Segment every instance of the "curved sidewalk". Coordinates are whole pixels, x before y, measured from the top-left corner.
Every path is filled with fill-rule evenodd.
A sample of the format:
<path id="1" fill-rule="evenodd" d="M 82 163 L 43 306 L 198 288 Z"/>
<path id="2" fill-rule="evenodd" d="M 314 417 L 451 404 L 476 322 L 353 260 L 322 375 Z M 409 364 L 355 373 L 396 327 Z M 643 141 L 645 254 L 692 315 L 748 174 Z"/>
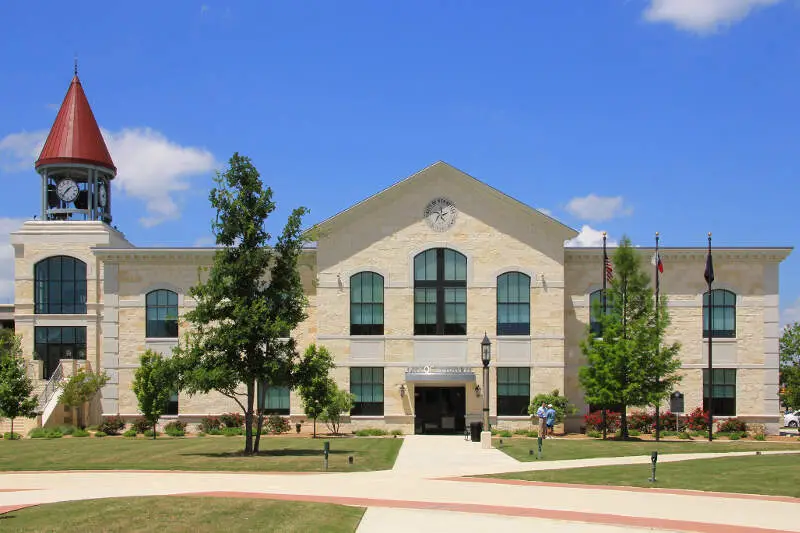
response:
<path id="1" fill-rule="evenodd" d="M 669 491 L 526 483 L 507 483 L 459 477 L 466 475 L 599 465 L 649 464 L 649 456 L 520 463 L 496 449 L 483 451 L 478 443 L 465 442 L 461 437 L 407 437 L 392 471 L 295 475 L 290 474 L 197 472 L 37 472 L 0 474 L 0 507 L 96 498 L 155 495 L 205 495 L 327 502 L 369 507 L 358 531 L 365 533 L 376 531 L 387 532 L 414 529 L 414 524 L 428 523 L 426 530 L 478 531 L 515 524 L 526 530 L 549 531 L 588 531 L 613 532 L 622 527 L 637 530 L 761 533 L 780 531 L 800 531 L 800 500 L 677 491 Z M 753 455 L 753 451 L 744 453 L 665 455 L 658 460 L 665 462 L 733 455 Z"/>

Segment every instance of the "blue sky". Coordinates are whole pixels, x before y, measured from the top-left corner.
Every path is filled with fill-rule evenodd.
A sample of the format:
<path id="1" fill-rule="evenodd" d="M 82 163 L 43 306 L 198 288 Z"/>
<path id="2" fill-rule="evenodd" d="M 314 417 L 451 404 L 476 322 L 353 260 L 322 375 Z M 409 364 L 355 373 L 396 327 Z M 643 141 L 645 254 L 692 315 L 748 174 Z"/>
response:
<path id="1" fill-rule="evenodd" d="M 303 2 L 194 2 L 4 2 L 0 8 L 0 60 L 4 73 L 0 89 L 0 181 L 20 194 L 0 196 L 2 237 L 39 210 L 39 181 L 32 164 L 68 86 L 77 52 L 82 82 L 120 171 L 115 192 L 115 223 L 137 245 L 191 245 L 208 243 L 212 213 L 206 198 L 213 174 L 235 150 L 252 157 L 279 204 L 271 230 L 277 234 L 288 210 L 300 204 L 311 208 L 309 223 L 323 219 L 437 160 L 443 160 L 582 231 L 581 243 L 592 244 L 603 229 L 615 240 L 626 232 L 636 244 L 651 245 L 654 231 L 662 232 L 664 246 L 703 246 L 707 230 L 714 232 L 716 245 L 796 245 L 796 217 L 797 148 L 800 137 L 797 58 L 800 5 L 794 0 L 608 0 L 559 2 L 438 0 Z M 794 253 L 781 267 L 783 320 L 800 320 L 800 254 Z M 0 292 L 8 286 L 8 265 L 0 268 Z"/>

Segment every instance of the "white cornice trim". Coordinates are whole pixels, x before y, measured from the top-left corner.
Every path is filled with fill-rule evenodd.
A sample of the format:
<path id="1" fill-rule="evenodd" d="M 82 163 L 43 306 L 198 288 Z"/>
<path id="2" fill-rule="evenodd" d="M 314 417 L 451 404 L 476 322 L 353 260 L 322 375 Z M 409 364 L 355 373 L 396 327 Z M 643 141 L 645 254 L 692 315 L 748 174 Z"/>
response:
<path id="1" fill-rule="evenodd" d="M 712 255 L 721 258 L 743 261 L 769 261 L 780 262 L 786 259 L 793 250 L 793 247 L 721 247 L 712 249 Z M 659 248 L 660 254 L 665 264 L 673 262 L 705 260 L 707 253 L 707 247 L 678 247 L 672 248 Z M 598 247 L 565 247 L 565 261 L 570 263 L 597 262 L 602 260 L 603 249 Z M 650 247 L 638 247 L 633 250 L 649 259 L 656 249 Z"/>

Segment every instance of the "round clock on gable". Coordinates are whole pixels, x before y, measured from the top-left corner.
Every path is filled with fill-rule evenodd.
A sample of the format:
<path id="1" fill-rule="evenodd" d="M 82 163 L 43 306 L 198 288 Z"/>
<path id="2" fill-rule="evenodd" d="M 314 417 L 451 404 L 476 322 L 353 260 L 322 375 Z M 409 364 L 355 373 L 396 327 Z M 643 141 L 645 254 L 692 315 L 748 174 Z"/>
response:
<path id="1" fill-rule="evenodd" d="M 455 205 L 451 200 L 443 197 L 439 197 L 430 201 L 427 205 L 424 212 L 424 217 L 429 226 L 435 231 L 442 232 L 447 230 L 453 226 L 456 220 L 457 212 Z"/>

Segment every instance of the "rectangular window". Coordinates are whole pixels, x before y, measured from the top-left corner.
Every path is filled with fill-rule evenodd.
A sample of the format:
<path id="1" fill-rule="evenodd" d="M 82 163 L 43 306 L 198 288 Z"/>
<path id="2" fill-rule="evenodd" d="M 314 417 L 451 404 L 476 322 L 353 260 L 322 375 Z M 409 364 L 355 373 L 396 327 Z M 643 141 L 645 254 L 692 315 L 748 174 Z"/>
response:
<path id="1" fill-rule="evenodd" d="M 265 413 L 271 414 L 290 415 L 290 391 L 288 387 L 274 386 L 267 386 L 266 391 L 264 407 Z"/>
<path id="2" fill-rule="evenodd" d="M 178 415 L 179 407 L 179 401 L 178 392 L 174 390 L 171 394 L 168 400 L 165 412 L 165 415 Z"/>
<path id="3" fill-rule="evenodd" d="M 437 331 L 437 288 L 416 288 L 414 292 L 415 320 L 414 332 L 418 335 L 435 335 Z"/>
<path id="4" fill-rule="evenodd" d="M 736 369 L 713 369 L 713 416 L 736 416 Z M 703 369 L 703 410 L 709 410 L 709 399 L 708 388 L 709 382 L 707 369 Z"/>
<path id="5" fill-rule="evenodd" d="M 71 359 L 86 360 L 86 327 L 51 327 L 37 326 L 34 331 L 34 358 L 44 362 L 44 379 L 49 379 L 58 366 L 60 359 Z"/>
<path id="6" fill-rule="evenodd" d="M 501 367 L 497 369 L 497 414 L 500 416 L 528 416 L 528 409 L 530 402 L 530 368 L 526 367 L 511 367 L 507 368 Z"/>
<path id="7" fill-rule="evenodd" d="M 354 405 L 351 411 L 351 415 L 356 416 L 383 416 L 384 412 L 384 367 L 352 367 L 350 370 L 350 391 L 355 397 Z"/>
<path id="8" fill-rule="evenodd" d="M 444 325 L 444 335 L 466 335 L 466 316 L 467 308 L 466 299 L 467 295 L 466 288 L 462 287 L 451 288 L 444 288 L 444 312 L 445 316 Z"/>

